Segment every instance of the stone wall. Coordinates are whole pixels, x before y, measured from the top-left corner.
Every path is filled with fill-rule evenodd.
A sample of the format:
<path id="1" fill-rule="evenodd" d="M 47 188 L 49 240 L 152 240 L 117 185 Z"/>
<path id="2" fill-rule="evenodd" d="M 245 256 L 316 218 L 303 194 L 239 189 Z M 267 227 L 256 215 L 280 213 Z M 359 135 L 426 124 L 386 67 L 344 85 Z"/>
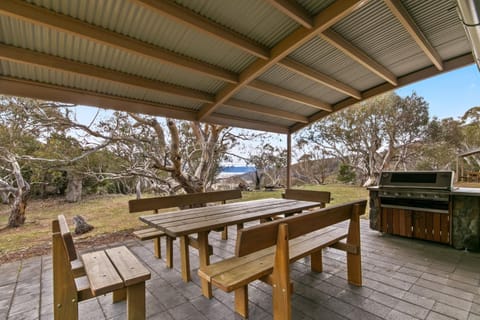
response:
<path id="1" fill-rule="evenodd" d="M 461 196 L 453 195 L 452 230 L 452 244 L 454 248 L 461 249 L 465 248 L 472 251 L 480 251 L 480 196 Z"/>

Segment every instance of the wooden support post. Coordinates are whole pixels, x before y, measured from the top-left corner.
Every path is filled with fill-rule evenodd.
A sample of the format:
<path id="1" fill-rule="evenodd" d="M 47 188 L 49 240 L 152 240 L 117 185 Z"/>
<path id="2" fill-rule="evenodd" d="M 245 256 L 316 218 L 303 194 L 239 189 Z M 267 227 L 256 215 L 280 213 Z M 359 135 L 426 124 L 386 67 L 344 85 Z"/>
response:
<path id="1" fill-rule="evenodd" d="M 127 293 L 126 288 L 122 288 L 124 289 L 121 289 L 113 291 L 112 296 L 112 303 L 115 303 L 126 300 L 127 297 Z"/>
<path id="2" fill-rule="evenodd" d="M 154 256 L 159 259 L 161 259 L 161 248 L 160 237 L 157 237 L 153 239 L 154 247 Z"/>
<path id="3" fill-rule="evenodd" d="M 180 244 L 181 264 L 182 278 L 184 282 L 189 282 L 191 279 L 190 271 L 189 254 L 189 241 L 188 236 L 181 236 L 180 239 Z"/>
<path id="4" fill-rule="evenodd" d="M 361 206 L 355 203 L 349 225 L 347 240 L 347 244 L 358 248 L 358 250 L 355 254 L 347 251 L 347 276 L 348 282 L 354 285 L 358 286 L 362 286 L 362 276 L 361 259 L 360 236 L 360 223 L 359 219 Z"/>
<path id="5" fill-rule="evenodd" d="M 235 311 L 243 317 L 248 319 L 248 285 L 246 285 L 234 291 L 235 299 Z"/>
<path id="6" fill-rule="evenodd" d="M 311 254 L 311 271 L 314 272 L 323 272 L 323 266 L 322 251 L 320 250 Z"/>
<path id="7" fill-rule="evenodd" d="M 137 284 L 128 286 L 127 289 L 127 314 L 128 320 L 142 319 L 146 319 L 146 315 L 145 294 L 146 296 L 145 287 L 145 283 L 144 281 Z"/>
<path id="8" fill-rule="evenodd" d="M 273 297 L 273 320 L 291 320 L 291 291 L 289 269 L 289 259 L 288 228 L 288 224 L 280 224 L 278 228 L 278 232 L 273 272 L 272 276 L 273 280 L 272 299 Z"/>
<path id="9" fill-rule="evenodd" d="M 221 239 L 224 240 L 228 240 L 228 226 L 225 226 L 222 232 Z"/>
<path id="10" fill-rule="evenodd" d="M 208 231 L 198 232 L 199 258 L 199 263 L 200 267 L 208 266 L 210 262 L 209 259 L 209 252 L 208 235 Z M 209 299 L 213 297 L 211 283 L 206 280 L 202 278 L 201 280 L 202 290 L 203 295 Z"/>
<path id="11" fill-rule="evenodd" d="M 166 264 L 168 268 L 173 268 L 173 241 L 174 239 L 169 236 L 166 236 Z"/>
<path id="12" fill-rule="evenodd" d="M 290 189 L 291 187 L 291 161 L 292 157 L 291 156 L 292 151 L 291 144 L 291 133 L 288 133 L 287 136 L 287 160 L 286 181 L 286 185 L 287 189 Z"/>

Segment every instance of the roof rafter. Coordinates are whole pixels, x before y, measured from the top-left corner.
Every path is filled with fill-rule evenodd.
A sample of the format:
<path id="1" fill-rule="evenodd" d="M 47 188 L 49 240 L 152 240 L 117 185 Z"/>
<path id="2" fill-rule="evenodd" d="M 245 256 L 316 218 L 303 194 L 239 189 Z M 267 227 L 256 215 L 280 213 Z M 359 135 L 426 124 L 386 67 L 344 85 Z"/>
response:
<path id="1" fill-rule="evenodd" d="M 343 0 L 335 2 L 319 13 L 314 19 L 314 27 L 310 29 L 300 27 L 282 40 L 275 46 L 271 50 L 269 60 L 262 60 L 258 59 L 243 71 L 239 76 L 239 83 L 228 85 L 216 95 L 214 103 L 204 105 L 198 112 L 198 120 L 203 120 L 219 106 L 231 97 L 243 87 L 262 73 L 302 45 L 307 42 L 321 32 L 330 27 L 362 6 L 367 1 L 363 0 Z"/>
<path id="2" fill-rule="evenodd" d="M 253 103 L 245 101 L 234 99 L 230 99 L 224 103 L 224 104 L 230 107 L 249 111 L 255 113 L 269 116 L 289 120 L 291 120 L 302 123 L 308 123 L 307 117 L 302 116 L 295 113 L 290 112 L 281 110 L 274 108 Z"/>
<path id="3" fill-rule="evenodd" d="M 439 70 L 443 70 L 443 65 L 442 60 L 438 53 L 434 48 L 405 8 L 399 0 L 384 0 L 386 4 L 395 17 L 399 20 L 406 30 L 431 61 Z"/>
<path id="4" fill-rule="evenodd" d="M 315 82 L 319 83 L 337 91 L 357 99 L 361 99 L 361 93 L 357 90 L 352 87 L 345 84 L 310 67 L 309 67 L 290 58 L 286 58 L 277 63 L 293 72 L 301 75 Z"/>
<path id="5" fill-rule="evenodd" d="M 50 101 L 54 96 L 56 101 L 67 103 L 87 105 L 121 111 L 146 114 L 156 116 L 192 121 L 196 121 L 196 112 L 188 109 L 159 103 L 142 101 L 92 92 L 85 94 L 85 90 L 68 88 L 55 85 L 47 84 L 39 84 L 38 82 L 27 80 L 23 80 L 0 76 L 0 88 L 2 88 L 2 94 L 27 97 Z M 288 129 L 284 127 L 270 124 L 266 122 L 238 117 L 228 117 L 224 115 L 214 113 L 208 118 L 208 122 L 218 124 L 241 127 L 256 130 L 269 131 L 284 134 L 288 134 Z"/>
<path id="6" fill-rule="evenodd" d="M 292 101 L 298 103 L 302 104 L 307 105 L 314 108 L 331 112 L 332 110 L 331 105 L 317 99 L 307 96 L 301 94 L 269 83 L 264 81 L 258 80 L 253 80 L 246 86 L 266 93 L 272 95 Z"/>
<path id="7" fill-rule="evenodd" d="M 145 57 L 157 60 L 163 63 L 187 69 L 194 72 L 213 78 L 231 83 L 237 83 L 238 79 L 236 74 L 227 70 L 174 53 L 150 44 L 120 34 L 82 21 L 23 1 L 15 0 L 2 0 L 0 3 L 0 13 L 9 16 L 22 19 L 30 22 L 72 34 L 132 53 L 139 54 Z"/>
<path id="8" fill-rule="evenodd" d="M 308 11 L 301 6 L 295 2 L 288 0 L 265 0 L 269 3 L 274 7 L 304 27 L 309 29 L 313 27 L 313 21 Z"/>
<path id="9" fill-rule="evenodd" d="M 444 67 L 443 70 L 438 70 L 435 66 L 431 66 L 409 74 L 398 78 L 398 87 L 394 86 L 387 82 L 375 87 L 362 92 L 363 99 L 367 99 L 394 89 L 425 79 L 460 68 L 473 63 L 473 56 L 469 53 L 443 62 Z M 324 111 L 320 111 L 307 118 L 310 120 L 308 124 L 298 123 L 290 127 L 290 134 L 304 128 L 310 124 L 323 118 L 331 114 Z M 348 98 L 333 105 L 333 113 L 359 102 L 352 98 Z"/>
<path id="10" fill-rule="evenodd" d="M 241 35 L 226 28 L 221 25 L 210 20 L 190 10 L 170 1 L 162 0 L 135 0 L 137 3 L 154 10 L 158 13 L 175 21 L 186 25 L 208 35 L 213 36 L 255 56 L 262 59 L 269 59 L 269 49 Z"/>
<path id="11" fill-rule="evenodd" d="M 397 85 L 397 79 L 395 75 L 386 68 L 366 54 L 366 53 L 353 45 L 345 39 L 339 34 L 331 29 L 321 32 L 320 36 L 327 41 L 332 45 L 338 49 L 342 51 L 351 58 L 359 63 L 369 70 L 393 85 Z"/>
<path id="12" fill-rule="evenodd" d="M 174 85 L 129 74 L 99 67 L 54 56 L 26 49 L 0 44 L 0 59 L 40 66 L 58 70 L 82 75 L 99 79 L 108 80 L 113 82 L 155 90 L 193 100 L 203 102 L 213 102 L 213 96 L 207 93 Z"/>

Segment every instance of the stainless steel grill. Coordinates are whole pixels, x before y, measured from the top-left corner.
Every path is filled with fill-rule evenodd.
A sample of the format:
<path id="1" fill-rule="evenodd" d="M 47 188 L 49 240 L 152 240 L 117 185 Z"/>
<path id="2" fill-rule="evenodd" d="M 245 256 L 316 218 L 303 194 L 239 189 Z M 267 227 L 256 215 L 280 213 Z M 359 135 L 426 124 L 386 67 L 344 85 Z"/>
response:
<path id="1" fill-rule="evenodd" d="M 390 172 L 388 171 L 381 174 L 378 190 L 378 195 L 380 199 L 380 206 L 384 208 L 390 208 L 414 210 L 421 210 L 427 212 L 449 213 L 449 206 L 450 192 L 452 188 L 453 178 L 453 171 L 447 171 Z"/>

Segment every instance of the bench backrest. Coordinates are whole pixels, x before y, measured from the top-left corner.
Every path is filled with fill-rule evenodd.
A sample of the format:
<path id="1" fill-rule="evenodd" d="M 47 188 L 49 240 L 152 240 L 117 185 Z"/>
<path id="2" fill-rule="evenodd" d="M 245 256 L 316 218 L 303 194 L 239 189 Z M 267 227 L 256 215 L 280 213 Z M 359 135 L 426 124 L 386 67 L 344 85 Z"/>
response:
<path id="1" fill-rule="evenodd" d="M 54 308 L 56 318 L 60 318 L 56 315 L 64 312 L 68 313 L 71 308 L 74 308 L 74 303 L 70 304 L 63 304 L 64 301 L 77 301 L 78 299 L 74 273 L 71 262 L 72 261 L 77 259 L 77 253 L 65 218 L 63 215 L 59 215 L 57 220 L 52 220 L 52 252 L 54 299 L 54 306 L 60 305 L 62 309 Z"/>
<path id="2" fill-rule="evenodd" d="M 134 200 L 129 200 L 129 213 L 148 211 L 176 207 L 189 207 L 214 202 L 224 202 L 228 200 L 239 199 L 243 196 L 242 195 L 240 190 L 227 190 L 223 191 L 218 191 L 199 193 L 159 197 L 150 198 Z"/>
<path id="3" fill-rule="evenodd" d="M 310 190 L 290 189 L 286 189 L 284 194 L 282 194 L 283 198 L 288 199 L 292 199 L 306 201 L 312 201 L 321 203 L 320 208 L 324 208 L 326 203 L 330 203 L 331 199 L 331 193 L 326 191 L 314 191 Z"/>
<path id="4" fill-rule="evenodd" d="M 367 200 L 358 201 L 334 206 L 328 208 L 324 208 L 283 219 L 276 220 L 272 222 L 266 223 L 243 229 L 238 231 L 236 246 L 236 256 L 240 257 L 259 250 L 275 245 L 277 242 L 278 229 L 280 224 L 288 224 L 289 240 L 297 237 L 334 224 L 357 217 L 365 212 Z"/>

